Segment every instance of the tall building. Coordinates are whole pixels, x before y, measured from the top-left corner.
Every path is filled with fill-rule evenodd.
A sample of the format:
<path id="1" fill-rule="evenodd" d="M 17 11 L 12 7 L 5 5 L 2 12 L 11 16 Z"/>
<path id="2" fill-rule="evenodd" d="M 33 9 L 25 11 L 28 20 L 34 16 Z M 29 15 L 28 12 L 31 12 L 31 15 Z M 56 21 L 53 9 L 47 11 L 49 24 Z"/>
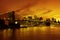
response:
<path id="1" fill-rule="evenodd" d="M 12 12 L 8 12 L 9 16 L 8 14 L 9 18 L 9 27 L 13 27 L 14 29 L 15 25 L 15 12 L 13 10 Z"/>

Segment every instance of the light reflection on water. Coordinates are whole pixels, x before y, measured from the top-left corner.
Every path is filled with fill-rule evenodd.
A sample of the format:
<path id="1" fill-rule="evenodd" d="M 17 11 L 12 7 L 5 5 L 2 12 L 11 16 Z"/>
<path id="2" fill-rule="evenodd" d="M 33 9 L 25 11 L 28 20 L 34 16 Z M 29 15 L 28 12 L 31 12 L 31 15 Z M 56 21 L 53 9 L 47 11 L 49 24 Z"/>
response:
<path id="1" fill-rule="evenodd" d="M 56 27 L 50 26 L 51 27 L 46 26 L 48 27 L 30 27 L 26 28 L 14 29 L 8 29 L 0 30 L 0 39 L 3 40 L 59 40 L 60 38 L 60 27 Z"/>

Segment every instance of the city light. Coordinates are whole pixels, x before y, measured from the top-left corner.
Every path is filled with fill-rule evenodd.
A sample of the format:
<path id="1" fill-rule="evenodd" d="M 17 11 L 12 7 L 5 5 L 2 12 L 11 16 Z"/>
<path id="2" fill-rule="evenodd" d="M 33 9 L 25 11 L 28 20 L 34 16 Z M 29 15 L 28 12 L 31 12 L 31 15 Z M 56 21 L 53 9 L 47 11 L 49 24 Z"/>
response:
<path id="1" fill-rule="evenodd" d="M 56 18 L 57 23 L 59 20 L 60 22 L 60 18 Z"/>
<path id="2" fill-rule="evenodd" d="M 15 24 L 19 23 L 17 22 L 16 20 Z"/>

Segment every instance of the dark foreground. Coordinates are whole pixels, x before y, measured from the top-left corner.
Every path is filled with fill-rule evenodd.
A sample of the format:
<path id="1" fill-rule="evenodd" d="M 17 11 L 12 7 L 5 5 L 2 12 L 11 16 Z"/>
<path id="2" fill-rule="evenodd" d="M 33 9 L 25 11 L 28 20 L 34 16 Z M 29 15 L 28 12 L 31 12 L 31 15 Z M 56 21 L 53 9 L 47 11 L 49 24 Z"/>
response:
<path id="1" fill-rule="evenodd" d="M 50 26 L 52 27 L 46 27 L 42 26 L 44 27 L 30 27 L 26 28 L 14 29 L 8 29 L 0 30 L 0 40 L 60 40 L 60 27 Z"/>

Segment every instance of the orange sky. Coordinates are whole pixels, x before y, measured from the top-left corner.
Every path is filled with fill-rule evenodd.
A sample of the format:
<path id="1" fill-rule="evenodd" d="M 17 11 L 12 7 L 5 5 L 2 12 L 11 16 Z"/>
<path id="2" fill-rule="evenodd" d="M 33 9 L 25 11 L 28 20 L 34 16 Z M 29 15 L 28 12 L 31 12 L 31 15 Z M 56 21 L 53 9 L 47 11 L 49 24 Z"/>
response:
<path id="1" fill-rule="evenodd" d="M 19 10 L 20 11 L 15 13 L 18 13 L 16 14 L 20 16 L 27 15 L 35 15 L 47 17 L 47 16 L 50 17 L 54 17 L 59 18 L 60 16 L 60 0 L 0 0 L 0 11 L 1 13 L 0 14 L 2 14 L 6 12 L 14 10 L 15 12 L 15 10 Z M 47 12 L 50 11 L 51 10 L 51 12 Z"/>

